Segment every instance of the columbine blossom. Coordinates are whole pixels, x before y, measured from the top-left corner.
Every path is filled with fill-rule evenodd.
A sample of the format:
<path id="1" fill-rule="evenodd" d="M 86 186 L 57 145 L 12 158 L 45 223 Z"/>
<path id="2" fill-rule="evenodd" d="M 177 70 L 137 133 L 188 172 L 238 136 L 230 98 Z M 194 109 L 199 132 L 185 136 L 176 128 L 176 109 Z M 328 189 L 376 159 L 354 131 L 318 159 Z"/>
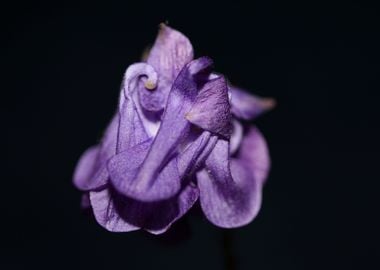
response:
<path id="1" fill-rule="evenodd" d="M 129 66 L 125 74 L 119 99 L 118 109 L 99 144 L 88 149 L 79 160 L 74 176 L 74 183 L 78 189 L 82 190 L 99 224 L 108 230 L 116 232 L 126 232 L 141 229 L 157 234 L 165 232 L 171 224 L 181 217 L 199 200 L 201 208 L 208 220 L 219 227 L 230 228 L 242 226 L 254 219 L 260 209 L 262 189 L 270 167 L 270 161 L 266 143 L 262 135 L 257 128 L 248 126 L 246 120 L 251 120 L 273 106 L 273 100 L 252 96 L 242 90 L 228 85 L 224 77 L 213 72 L 211 59 L 207 57 L 193 59 L 193 49 L 188 39 L 182 33 L 162 24 L 159 34 L 145 62 L 137 63 Z"/>

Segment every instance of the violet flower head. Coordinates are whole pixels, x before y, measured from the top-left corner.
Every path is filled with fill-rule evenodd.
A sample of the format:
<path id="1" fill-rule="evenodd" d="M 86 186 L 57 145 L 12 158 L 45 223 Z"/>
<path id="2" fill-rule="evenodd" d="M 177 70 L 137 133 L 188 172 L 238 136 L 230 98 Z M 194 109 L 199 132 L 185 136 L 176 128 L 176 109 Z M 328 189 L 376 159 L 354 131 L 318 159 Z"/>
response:
<path id="1" fill-rule="evenodd" d="M 79 160 L 74 175 L 74 185 L 83 192 L 85 206 L 91 207 L 97 222 L 109 231 L 125 232 L 143 229 L 154 234 L 163 233 L 177 220 L 185 214 L 198 200 L 207 219 L 217 226 L 225 228 L 239 227 L 247 224 L 255 218 L 261 206 L 262 189 L 269 171 L 270 160 L 265 139 L 257 128 L 248 125 L 248 120 L 254 119 L 262 113 L 272 108 L 274 104 L 272 99 L 259 98 L 229 85 L 224 77 L 213 72 L 211 59 L 207 57 L 193 59 L 193 49 L 191 43 L 182 33 L 162 24 L 157 38 L 146 60 L 129 66 L 125 74 L 120 93 L 118 108 L 99 144 L 88 149 Z"/>

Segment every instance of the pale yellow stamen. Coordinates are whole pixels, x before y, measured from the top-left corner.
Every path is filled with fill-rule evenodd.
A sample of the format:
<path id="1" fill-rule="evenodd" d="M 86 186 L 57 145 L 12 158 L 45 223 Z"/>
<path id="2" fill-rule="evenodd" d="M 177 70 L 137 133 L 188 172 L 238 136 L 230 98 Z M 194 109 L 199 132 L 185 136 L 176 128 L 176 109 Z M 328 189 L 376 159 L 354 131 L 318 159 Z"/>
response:
<path id="1" fill-rule="evenodd" d="M 156 88 L 156 84 L 154 82 L 147 80 L 145 83 L 145 88 L 149 90 L 152 90 Z"/>

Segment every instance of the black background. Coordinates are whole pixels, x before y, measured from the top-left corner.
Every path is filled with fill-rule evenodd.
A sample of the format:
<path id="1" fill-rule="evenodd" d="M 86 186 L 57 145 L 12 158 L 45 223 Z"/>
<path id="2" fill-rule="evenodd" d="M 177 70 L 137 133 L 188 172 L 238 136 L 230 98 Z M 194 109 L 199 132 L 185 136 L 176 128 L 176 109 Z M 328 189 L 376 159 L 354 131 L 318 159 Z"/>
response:
<path id="1" fill-rule="evenodd" d="M 1 12 L 2 38 L 1 46 L 2 80 L 2 133 L 5 145 L 2 151 L 6 166 L 1 178 L 1 238 L 0 269 L 30 269 L 35 266 L 44 269 L 223 269 L 223 230 L 215 227 L 199 215 L 188 217 L 192 235 L 176 245 L 162 237 L 154 237 L 142 232 L 119 234 L 107 232 L 79 210 L 80 193 L 71 184 L 72 172 L 79 156 L 89 146 L 96 143 L 115 109 L 122 76 L 128 65 L 139 60 L 142 50 L 154 41 L 158 24 L 164 21 L 186 34 L 192 42 L 197 56 L 208 55 L 214 59 L 217 70 L 225 74 L 236 85 L 250 89 L 256 94 L 275 97 L 278 102 L 277 108 L 256 122 L 268 140 L 274 165 L 264 192 L 263 206 L 257 219 L 246 227 L 231 231 L 232 249 L 238 269 L 378 269 L 379 251 L 379 149 L 376 141 L 379 137 L 379 10 L 372 4 L 361 1 L 328 2 L 314 1 L 253 1 L 249 3 L 199 3 L 184 1 L 171 4 L 123 1 L 117 4 L 105 3 L 52 4 L 45 2 L 2 4 Z"/>

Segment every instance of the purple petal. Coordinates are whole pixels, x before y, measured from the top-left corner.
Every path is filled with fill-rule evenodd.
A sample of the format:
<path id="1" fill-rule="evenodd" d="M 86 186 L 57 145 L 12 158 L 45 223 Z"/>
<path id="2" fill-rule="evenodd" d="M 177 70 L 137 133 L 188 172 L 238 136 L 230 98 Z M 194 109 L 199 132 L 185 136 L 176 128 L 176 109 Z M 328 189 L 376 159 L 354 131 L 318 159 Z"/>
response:
<path id="1" fill-rule="evenodd" d="M 164 24 L 160 24 L 160 30 L 157 37 L 155 42 L 150 52 L 147 62 L 154 67 L 159 74 L 166 77 L 170 81 L 174 81 L 174 80 L 185 65 L 190 62 L 193 58 L 193 49 L 191 44 L 187 37 L 181 33 L 169 27 Z"/>
<path id="2" fill-rule="evenodd" d="M 233 128 L 232 129 L 232 134 L 230 140 L 230 155 L 234 155 L 236 153 L 240 146 L 241 142 L 243 138 L 243 127 L 241 124 L 241 123 L 234 119 L 233 121 L 232 119 L 232 124 Z"/>
<path id="3" fill-rule="evenodd" d="M 154 135 L 150 125 L 154 124 L 147 119 L 139 109 L 139 104 L 135 101 L 138 97 L 139 86 L 142 80 L 149 87 L 156 86 L 158 81 L 157 73 L 154 70 L 150 65 L 143 63 L 138 63 L 130 66 L 128 68 L 125 75 L 122 88 L 122 94 L 120 95 L 119 108 L 120 121 L 118 131 L 118 146 L 117 151 L 120 152 L 145 140 L 150 136 Z"/>
<path id="4" fill-rule="evenodd" d="M 117 152 L 120 152 L 144 141 L 148 139 L 148 135 L 146 129 L 142 120 L 138 112 L 133 99 L 129 99 L 123 103 L 120 112 L 120 118 L 117 137 L 118 139 L 117 148 Z"/>
<path id="5" fill-rule="evenodd" d="M 250 127 L 243 139 L 241 145 L 239 152 L 239 159 L 243 160 L 249 167 L 253 174 L 256 181 L 261 182 L 259 183 L 264 184 L 268 175 L 270 168 L 271 163 L 268 149 L 266 141 L 264 137 L 260 131 L 255 127 Z"/>
<path id="6" fill-rule="evenodd" d="M 198 188 L 190 184 L 189 184 L 181 191 L 177 197 L 171 200 L 162 202 L 157 206 L 152 208 L 150 214 L 149 222 L 146 221 L 144 226 L 141 226 L 148 231 L 153 234 L 159 234 L 163 233 L 168 230 L 171 225 L 189 211 L 191 207 L 195 204 L 199 196 L 199 192 Z M 184 182 L 190 182 L 188 179 Z"/>
<path id="7" fill-rule="evenodd" d="M 73 181 L 77 188 L 85 191 L 92 190 L 98 188 L 103 185 L 105 185 L 108 179 L 108 173 L 106 169 L 106 163 L 110 157 L 114 155 L 116 151 L 116 146 L 118 127 L 117 128 L 119 120 L 118 116 L 114 116 L 111 122 L 107 128 L 101 142 L 99 146 L 94 146 L 85 151 L 79 161 L 74 174 Z"/>
<path id="8" fill-rule="evenodd" d="M 90 197 L 95 217 L 99 224 L 110 231 L 117 232 L 126 232 L 140 229 L 144 229 L 154 234 L 159 234 L 165 232 L 171 225 L 174 222 L 184 215 L 193 205 L 196 201 L 198 197 L 198 191 L 195 187 L 188 185 L 176 196 L 168 200 L 158 202 L 148 203 L 139 202 L 121 195 L 109 188 L 99 191 L 90 192 Z"/>
<path id="9" fill-rule="evenodd" d="M 91 204 L 95 218 L 99 224 L 109 231 L 118 232 L 127 232 L 134 231 L 139 229 L 138 227 L 131 224 L 124 220 L 118 213 L 114 203 L 112 195 L 109 188 L 98 191 L 90 191 L 90 198 Z"/>
<path id="10" fill-rule="evenodd" d="M 177 158 L 177 164 L 180 177 L 182 178 L 183 176 L 192 174 L 197 168 L 201 162 L 199 158 L 205 150 L 209 142 L 211 137 L 211 133 L 207 131 L 203 131 L 201 134 L 197 136 L 195 140 L 189 143 L 185 148 L 182 153 L 179 154 Z"/>
<path id="11" fill-rule="evenodd" d="M 169 198 L 170 197 L 177 193 L 181 186 L 178 171 L 176 164 L 173 160 L 166 165 L 151 178 L 154 183 L 144 179 L 144 175 L 137 180 L 128 181 L 130 179 L 134 179 L 139 173 L 140 169 L 143 165 L 145 159 L 152 144 L 152 140 L 150 138 L 149 140 L 130 148 L 118 154 L 111 158 L 108 164 L 108 170 L 110 174 L 112 183 L 116 190 L 121 190 L 130 197 L 146 202 Z"/>
<path id="12" fill-rule="evenodd" d="M 171 158 L 178 148 L 182 140 L 189 134 L 190 128 L 190 124 L 185 118 L 185 113 L 189 111 L 198 93 L 198 86 L 197 82 L 194 78 L 212 64 L 211 60 L 207 58 L 201 58 L 191 62 L 181 71 L 173 85 L 162 120 L 159 130 L 152 144 L 148 142 L 136 148 L 128 149 L 124 152 L 114 157 L 109 164 L 109 169 L 111 177 L 111 181 L 116 189 L 123 195 L 142 201 L 150 202 L 169 198 L 177 193 L 180 187 L 180 178 L 176 164 L 176 160 Z M 124 161 L 127 157 L 129 162 Z"/>
<path id="13" fill-rule="evenodd" d="M 167 100 L 171 87 L 172 82 L 169 81 L 162 76 L 160 76 L 158 80 L 157 85 L 152 89 L 147 88 L 147 86 L 150 87 L 150 85 L 146 83 L 140 83 L 138 94 L 139 94 L 139 102 L 141 106 L 145 111 L 155 113 L 160 113 L 164 108 L 166 104 Z"/>
<path id="14" fill-rule="evenodd" d="M 276 103 L 274 99 L 270 98 L 264 98 L 252 95 L 245 91 L 235 87 L 229 87 L 231 95 L 231 106 L 232 104 L 231 110 L 234 115 L 239 118 L 247 120 L 250 120 L 255 118 L 274 107 Z"/>
<path id="15" fill-rule="evenodd" d="M 186 118 L 192 123 L 204 129 L 214 133 L 219 134 L 227 138 L 230 138 L 231 128 L 231 119 L 230 106 L 228 96 L 228 91 L 226 82 L 223 76 L 220 76 L 208 82 L 203 86 L 198 95 L 195 102 L 190 111 L 186 114 Z"/>
<path id="16" fill-rule="evenodd" d="M 133 92 L 137 89 L 141 78 L 144 83 L 145 87 L 151 90 L 155 89 L 157 85 L 158 81 L 158 75 L 154 68 L 150 65 L 145 63 L 136 63 L 131 65 L 130 65 L 126 71 L 123 82 L 122 87 L 123 93 L 127 99 L 132 97 Z M 124 100 L 121 96 L 120 98 L 119 108 L 122 108 L 121 104 Z"/>
<path id="17" fill-rule="evenodd" d="M 93 146 L 89 148 L 82 154 L 82 155 L 79 160 L 76 167 L 73 178 L 73 182 L 76 187 L 81 190 L 87 190 L 87 188 L 91 183 L 92 177 L 96 168 L 95 164 L 96 164 L 97 159 L 99 150 L 99 146 Z"/>
<path id="18" fill-rule="evenodd" d="M 200 168 L 200 167 L 204 167 L 204 163 L 214 148 L 219 138 L 218 136 L 214 135 L 212 136 L 211 136 L 208 142 L 208 143 L 201 154 L 198 157 L 196 165 L 194 166 L 194 170 L 196 170 Z"/>
<path id="19" fill-rule="evenodd" d="M 218 226 L 226 228 L 232 228 L 242 226 L 250 222 L 257 214 L 260 208 L 261 202 L 261 191 L 262 187 L 261 182 L 256 180 L 248 164 L 241 158 L 229 160 L 229 142 L 220 139 L 206 161 L 206 168 L 197 174 L 198 186 L 200 190 L 200 200 L 202 209 L 209 221 Z"/>
<path id="20" fill-rule="evenodd" d="M 120 96 L 119 109 L 119 113 L 115 115 L 106 130 L 99 146 L 92 147 L 85 152 L 80 159 L 74 174 L 73 181 L 77 188 L 86 191 L 98 188 L 106 184 L 108 180 L 109 176 L 106 166 L 107 161 L 116 153 L 116 148 L 121 149 L 131 146 L 146 140 L 148 136 L 145 130 L 146 128 L 138 113 L 132 96 L 138 84 L 139 79 L 143 76 L 148 77 L 145 81 L 153 84 L 157 83 L 157 76 L 152 67 L 144 63 L 132 65 L 127 69 Z"/>

